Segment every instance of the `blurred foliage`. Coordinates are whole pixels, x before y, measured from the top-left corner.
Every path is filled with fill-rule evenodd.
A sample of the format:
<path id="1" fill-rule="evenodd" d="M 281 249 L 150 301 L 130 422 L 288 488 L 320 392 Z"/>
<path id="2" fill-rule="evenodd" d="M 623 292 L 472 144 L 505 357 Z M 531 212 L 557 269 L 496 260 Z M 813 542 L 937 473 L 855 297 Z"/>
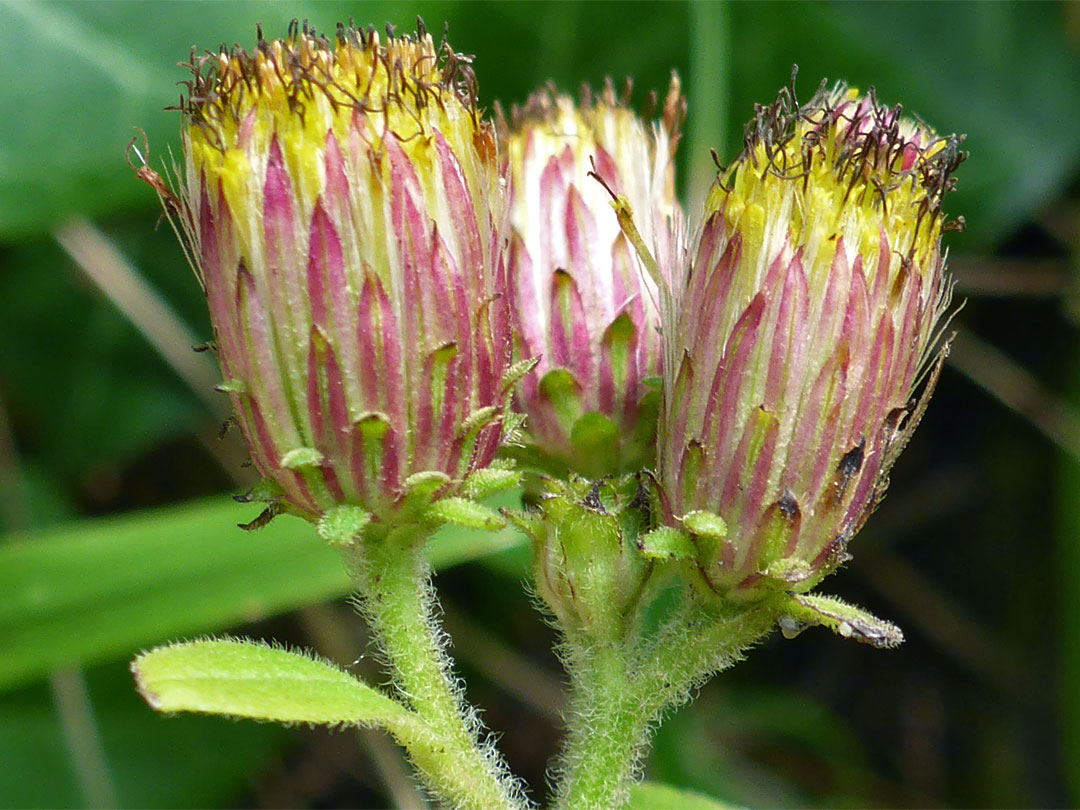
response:
<path id="1" fill-rule="evenodd" d="M 214 436 L 217 419 L 57 244 L 55 229 L 74 216 L 92 220 L 199 337 L 210 336 L 201 295 L 167 226 L 156 230 L 157 201 L 123 161 L 135 125 L 147 131 L 155 167 L 178 147 L 176 101 L 190 48 L 253 42 L 256 21 L 278 36 L 295 16 L 329 32 L 341 18 L 411 30 L 419 13 L 434 32 L 447 25 L 456 49 L 475 54 L 483 104 L 509 106 L 549 79 L 565 88 L 633 75 L 640 101 L 678 70 L 689 98 L 690 117 L 680 155 L 683 189 L 699 194 L 715 146 L 723 163 L 735 157 L 755 102 L 770 102 L 798 63 L 797 89 L 806 99 L 823 77 L 869 87 L 942 130 L 966 132 L 971 153 L 946 211 L 966 216 L 968 232 L 947 238 L 966 305 L 957 322 L 967 343 L 897 471 L 891 496 L 854 546 L 855 562 L 826 586 L 902 624 L 910 641 L 895 653 L 874 652 L 812 631 L 793 641 L 772 640 L 664 725 L 650 767 L 651 778 L 742 804 L 777 806 L 1048 806 L 1080 803 L 1080 440 L 1075 305 L 1080 145 L 1080 6 L 1068 3 L 364 3 L 8 3 L 0 9 L 0 298 L 0 523 L 11 535 L 0 549 L 0 786 L 0 805 L 74 807 L 104 802 L 85 751 L 98 750 L 102 778 L 122 806 L 385 804 L 382 778 L 349 737 L 206 719 L 156 717 L 137 699 L 125 668 L 133 652 L 166 636 L 238 630 L 318 649 L 346 666 L 365 654 L 364 638 L 340 605 L 329 614 L 284 612 L 342 594 L 346 585 L 334 559 L 287 517 L 256 536 L 233 529 L 252 509 L 200 498 L 239 490 L 245 473 Z M 547 631 L 522 593 L 520 549 L 440 574 L 439 585 L 453 606 L 462 670 L 512 763 L 543 796 L 545 761 L 557 742 L 552 693 L 560 678 Z M 64 695 L 73 678 L 86 686 L 82 723 Z M 460 561 L 487 553 L 473 538 L 451 537 Z M 996 346 L 1006 361 L 974 352 Z"/>
<path id="2" fill-rule="evenodd" d="M 105 519 L 85 520 L 42 531 L 12 534 L 0 549 L 0 640 L 0 689 L 44 677 L 52 668 L 96 663 L 122 656 L 138 646 L 244 622 L 255 621 L 312 603 L 347 595 L 350 581 L 339 557 L 328 545 L 317 540 L 312 526 L 279 519 L 257 533 L 238 534 L 236 523 L 251 511 L 227 499 L 212 499 Z M 428 557 L 437 570 L 491 555 L 523 543 L 516 531 L 486 532 L 446 528 L 429 540 Z"/>
<path id="3" fill-rule="evenodd" d="M 122 807 L 206 807 L 219 805 L 223 799 L 253 788 L 251 771 L 272 759 L 288 739 L 288 732 L 278 726 L 221 722 L 217 719 L 190 716 L 170 718 L 148 712 L 144 701 L 133 689 L 126 661 L 96 668 L 88 677 L 88 688 L 99 723 L 100 738 L 109 766 L 110 776 Z M 0 762 L 0 799 L 6 807 L 84 807 L 77 776 L 63 743 L 64 733 L 50 691 L 43 683 L 13 690 L 0 696 Z"/>

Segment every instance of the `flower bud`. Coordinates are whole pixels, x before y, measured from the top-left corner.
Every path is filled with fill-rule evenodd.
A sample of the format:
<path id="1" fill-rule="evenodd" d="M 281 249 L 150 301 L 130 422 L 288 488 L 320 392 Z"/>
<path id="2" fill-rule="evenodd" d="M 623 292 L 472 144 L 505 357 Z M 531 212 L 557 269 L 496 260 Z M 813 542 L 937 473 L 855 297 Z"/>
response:
<path id="1" fill-rule="evenodd" d="M 660 477 L 673 514 L 694 539 L 696 567 L 711 590 L 736 596 L 761 586 L 805 591 L 846 559 L 846 546 L 884 494 L 889 468 L 915 428 L 941 363 L 920 398 L 912 398 L 918 382 L 931 366 L 951 292 L 940 242 L 942 231 L 955 226 L 944 221 L 940 203 L 962 158 L 957 137 L 939 138 L 925 126 L 841 85 L 799 108 L 784 91 L 774 107 L 759 108 L 740 158 L 718 178 L 707 199 L 704 225 L 676 307 L 677 322 L 663 325 L 673 339 L 678 368 L 668 368 L 659 444 Z M 709 515 L 722 517 L 723 532 L 694 528 L 715 525 Z"/>
<path id="2" fill-rule="evenodd" d="M 573 637 L 607 644 L 618 640 L 633 621 L 639 608 L 649 601 L 645 597 L 654 562 L 639 551 L 638 543 L 649 527 L 651 508 L 648 488 L 639 477 L 629 476 L 592 482 L 572 474 L 565 480 L 546 479 L 538 511 L 504 514 L 531 538 L 533 551 L 533 586 L 554 616 L 560 629 Z"/>
<path id="3" fill-rule="evenodd" d="M 206 292 L 225 384 L 256 467 L 279 490 L 281 507 L 314 520 L 336 505 L 360 506 L 385 519 L 417 484 L 427 495 L 450 493 L 467 474 L 488 464 L 498 447 L 505 394 L 502 383 L 512 348 L 505 295 L 505 180 L 492 127 L 477 116 L 474 77 L 465 58 L 437 47 L 423 29 L 413 38 L 338 27 L 334 42 L 294 23 L 286 40 L 260 41 L 253 54 L 236 47 L 192 60 L 188 96 L 182 100 L 185 171 L 179 213 L 189 252 Z"/>
<path id="4" fill-rule="evenodd" d="M 543 91 L 534 94 L 523 109 L 514 109 L 509 149 L 513 175 L 511 285 L 512 314 L 522 357 L 540 357 L 538 367 L 522 381 L 516 407 L 527 416 L 526 426 L 540 458 L 592 477 L 640 469 L 652 463 L 661 355 L 656 285 L 644 272 L 636 252 L 622 233 L 609 194 L 624 194 L 636 211 L 643 238 L 658 256 L 669 256 L 681 215 L 674 193 L 673 157 L 685 104 L 674 77 L 659 119 L 650 124 L 635 115 L 609 82 L 597 99 L 586 89 L 580 107 L 568 96 Z"/>

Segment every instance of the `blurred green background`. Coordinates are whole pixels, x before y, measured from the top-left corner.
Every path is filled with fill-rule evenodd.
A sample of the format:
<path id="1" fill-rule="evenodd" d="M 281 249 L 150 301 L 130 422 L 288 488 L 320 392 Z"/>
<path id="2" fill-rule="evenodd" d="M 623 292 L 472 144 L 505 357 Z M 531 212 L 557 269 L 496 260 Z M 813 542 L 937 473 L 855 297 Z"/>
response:
<path id="1" fill-rule="evenodd" d="M 134 651 L 165 640 L 226 631 L 309 646 L 363 674 L 374 671 L 337 562 L 300 522 L 285 517 L 257 535 L 234 528 L 255 513 L 228 500 L 250 480 L 235 436 L 216 437 L 225 414 L 211 357 L 188 350 L 211 336 L 200 293 L 151 192 L 124 163 L 135 125 L 147 130 L 155 168 L 178 144 L 176 103 L 189 49 L 254 43 L 256 21 L 274 37 L 296 16 L 328 32 L 341 19 L 412 29 L 417 13 L 437 32 L 447 23 L 455 49 L 475 54 L 483 104 L 512 104 L 549 79 L 565 88 L 633 75 L 641 101 L 676 68 L 690 97 L 687 133 L 680 152 L 682 189 L 691 197 L 711 178 L 710 146 L 727 162 L 737 153 L 754 102 L 770 102 L 798 63 L 800 96 L 809 97 L 822 77 L 868 87 L 943 130 L 967 133 L 971 155 L 945 208 L 970 226 L 947 239 L 964 309 L 955 322 L 962 333 L 927 418 L 896 470 L 890 496 L 853 547 L 855 560 L 825 587 L 903 625 L 909 640 L 898 652 L 878 652 L 812 630 L 794 641 L 773 638 L 664 725 L 648 768 L 649 777 L 752 806 L 1060 806 L 1080 804 L 1080 441 L 1077 282 L 1080 209 L 1080 5 L 1067 3 L 244 3 L 11 3 L 0 5 L 0 605 L 0 807 L 382 806 L 411 794 L 400 760 L 384 737 L 154 715 L 136 696 L 126 666 Z M 461 670 L 512 764 L 543 798 L 545 761 L 557 745 L 561 676 L 550 636 L 522 594 L 522 551 L 496 551 L 514 538 L 441 537 L 438 582 Z"/>

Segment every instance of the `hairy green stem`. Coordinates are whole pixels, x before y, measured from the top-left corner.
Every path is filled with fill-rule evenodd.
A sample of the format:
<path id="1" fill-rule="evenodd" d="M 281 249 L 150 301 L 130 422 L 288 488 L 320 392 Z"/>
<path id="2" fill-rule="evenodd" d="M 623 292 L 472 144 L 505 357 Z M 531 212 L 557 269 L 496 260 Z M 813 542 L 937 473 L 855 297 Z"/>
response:
<path id="1" fill-rule="evenodd" d="M 561 765 L 555 807 L 564 810 L 610 810 L 626 803 L 632 779 L 639 767 L 647 743 L 650 723 L 642 714 L 641 696 L 634 691 L 626 648 L 619 645 L 610 644 L 567 650 L 567 665 L 572 679 L 570 720 Z"/>
<path id="2" fill-rule="evenodd" d="M 381 524 L 371 524 L 364 530 L 362 542 L 347 552 L 349 567 L 358 586 L 360 606 L 391 669 L 394 683 L 404 703 L 421 716 L 432 734 L 430 741 L 403 739 L 411 759 L 430 789 L 450 806 L 480 810 L 523 807 L 520 790 L 490 743 L 479 744 L 480 724 L 474 712 L 466 705 L 445 651 L 445 640 L 435 620 L 436 605 L 430 580 L 431 570 L 422 552 L 426 533 L 416 527 L 389 532 Z"/>
<path id="3" fill-rule="evenodd" d="M 739 662 L 747 650 L 773 630 L 785 602 L 771 599 L 749 605 L 734 605 L 724 608 L 701 602 L 690 594 L 672 618 L 665 622 L 643 652 L 636 686 L 643 699 L 643 708 L 655 719 L 686 702 L 694 688 L 704 683 L 707 679 Z"/>
<path id="4" fill-rule="evenodd" d="M 771 601 L 719 610 L 690 596 L 647 642 L 637 647 L 568 642 L 567 665 L 572 681 L 571 719 L 562 759 L 556 807 L 565 810 L 614 810 L 625 805 L 634 777 L 641 771 L 651 732 L 665 713 L 686 702 L 695 686 L 739 660 L 743 652 L 775 628 L 778 608 Z"/>

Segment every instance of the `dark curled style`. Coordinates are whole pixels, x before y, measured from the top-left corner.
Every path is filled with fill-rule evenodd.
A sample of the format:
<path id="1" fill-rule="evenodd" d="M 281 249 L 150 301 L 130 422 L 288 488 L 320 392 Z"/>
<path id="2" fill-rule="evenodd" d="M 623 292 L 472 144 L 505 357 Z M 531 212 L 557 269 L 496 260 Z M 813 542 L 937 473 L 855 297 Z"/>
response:
<path id="1" fill-rule="evenodd" d="M 320 92 L 337 110 L 341 105 L 365 114 L 380 113 L 388 103 L 413 113 L 433 103 L 441 106 L 448 90 L 468 109 L 476 124 L 479 120 L 477 81 L 472 66 L 473 56 L 454 51 L 444 37 L 435 58 L 420 56 L 408 63 L 400 58 L 401 49 L 418 44 L 428 37 L 427 29 L 419 18 L 416 35 L 400 35 L 388 24 L 384 45 L 374 27 L 360 28 L 339 23 L 333 40 L 318 32 L 313 25 L 293 19 L 284 40 L 265 40 L 261 25 L 257 26 L 257 45 L 253 54 L 237 44 L 197 55 L 193 47 L 189 60 L 180 64 L 191 72 L 191 78 L 180 83 L 187 89 L 176 106 L 167 108 L 181 111 L 190 122 L 216 134 L 222 117 L 239 118 L 249 95 L 259 95 L 270 81 L 284 89 L 290 112 L 303 120 L 307 102 Z M 351 81 L 343 81 L 335 72 L 348 60 L 355 68 Z M 385 73 L 388 87 L 374 89 L 376 73 Z M 355 51 L 366 51 L 374 57 L 365 64 L 355 59 Z M 227 148 L 217 139 L 220 150 Z"/>

